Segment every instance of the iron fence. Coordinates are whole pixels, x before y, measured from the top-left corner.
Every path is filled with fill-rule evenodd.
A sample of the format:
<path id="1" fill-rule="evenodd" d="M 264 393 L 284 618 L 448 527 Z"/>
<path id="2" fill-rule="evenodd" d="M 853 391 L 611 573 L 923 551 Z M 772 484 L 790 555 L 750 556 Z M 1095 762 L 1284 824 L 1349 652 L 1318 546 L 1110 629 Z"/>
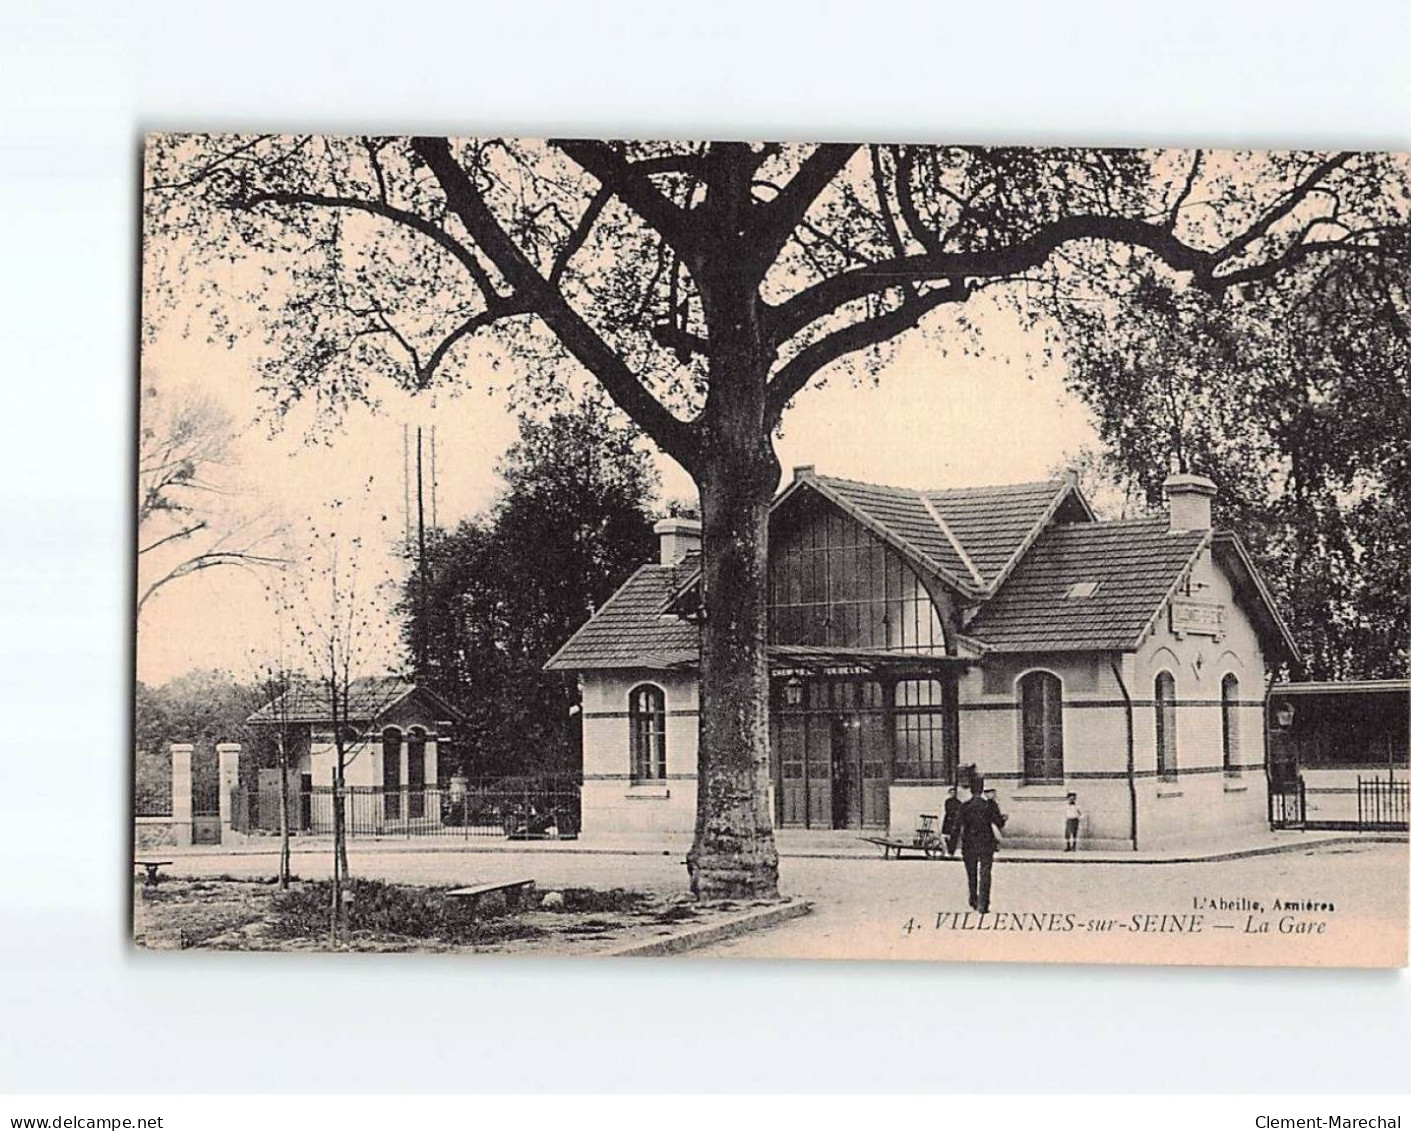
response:
<path id="1" fill-rule="evenodd" d="M 523 839 L 575 839 L 581 826 L 581 799 L 578 785 L 571 781 L 523 779 L 485 783 L 455 783 L 417 787 L 345 786 L 342 792 L 345 830 L 348 838 L 439 836 L 492 837 Z M 304 829 L 315 834 L 333 831 L 334 789 L 331 785 L 305 787 L 300 798 Z"/>
<path id="2" fill-rule="evenodd" d="M 1408 831 L 1408 794 L 1411 790 L 1411 781 L 1382 778 L 1366 779 L 1359 775 L 1357 780 L 1359 828 L 1366 830 L 1389 831 Z"/>
<path id="3" fill-rule="evenodd" d="M 1306 793 L 1303 778 L 1299 778 L 1270 781 L 1268 792 L 1269 822 L 1272 829 L 1304 828 L 1306 824 Z"/>

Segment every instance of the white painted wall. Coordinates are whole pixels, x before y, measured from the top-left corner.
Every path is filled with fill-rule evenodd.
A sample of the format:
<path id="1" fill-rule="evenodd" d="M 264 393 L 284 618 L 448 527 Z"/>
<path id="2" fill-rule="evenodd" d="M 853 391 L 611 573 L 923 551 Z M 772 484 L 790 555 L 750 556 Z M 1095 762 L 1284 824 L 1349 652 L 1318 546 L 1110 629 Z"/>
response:
<path id="1" fill-rule="evenodd" d="M 696 682 L 690 674 L 637 671 L 587 672 L 581 677 L 583 742 L 582 838 L 588 840 L 595 834 L 625 832 L 691 833 L 695 821 L 699 707 Z M 632 777 L 628 693 L 644 682 L 662 688 L 665 697 L 667 778 L 663 781 L 633 782 Z"/>

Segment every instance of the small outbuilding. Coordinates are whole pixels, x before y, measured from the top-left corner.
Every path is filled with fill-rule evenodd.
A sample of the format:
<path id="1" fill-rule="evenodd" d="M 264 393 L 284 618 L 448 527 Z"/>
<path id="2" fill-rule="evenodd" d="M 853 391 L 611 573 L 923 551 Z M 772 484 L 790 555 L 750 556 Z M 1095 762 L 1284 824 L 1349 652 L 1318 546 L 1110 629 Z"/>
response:
<path id="1" fill-rule="evenodd" d="M 1311 827 L 1407 827 L 1408 763 L 1411 759 L 1408 718 L 1411 713 L 1411 679 L 1386 679 L 1332 682 L 1277 682 L 1270 688 L 1269 733 L 1271 783 L 1277 802 L 1275 816 L 1279 823 Z"/>
<path id="2" fill-rule="evenodd" d="M 389 833 L 408 823 L 439 822 L 440 782 L 463 769 L 452 757 L 453 736 L 464 720 L 460 711 L 430 690 L 399 677 L 372 677 L 353 680 L 339 702 L 349 815 Z M 249 724 L 280 732 L 288 747 L 292 793 L 300 798 L 297 827 L 305 831 L 322 832 L 332 829 L 332 784 L 337 755 L 331 697 L 327 685 L 301 681 L 251 716 Z M 278 768 L 258 769 L 258 787 L 247 792 L 256 799 L 249 823 L 255 827 L 277 827 L 279 784 Z"/>

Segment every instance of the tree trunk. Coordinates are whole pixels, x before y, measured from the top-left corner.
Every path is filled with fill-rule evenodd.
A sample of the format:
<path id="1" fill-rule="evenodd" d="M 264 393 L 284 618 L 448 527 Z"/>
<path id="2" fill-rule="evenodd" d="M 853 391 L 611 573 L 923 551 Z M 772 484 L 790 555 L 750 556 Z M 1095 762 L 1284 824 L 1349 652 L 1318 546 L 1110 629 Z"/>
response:
<path id="1" fill-rule="evenodd" d="M 703 537 L 703 605 L 705 614 L 700 643 L 700 700 L 698 798 L 695 840 L 687 858 L 692 892 L 700 899 L 775 898 L 778 893 L 778 860 L 769 801 L 769 689 L 766 647 L 768 512 L 780 470 L 767 437 L 757 429 L 731 429 L 721 444 L 707 446 L 698 483 L 701 494 Z"/>
<path id="2" fill-rule="evenodd" d="M 340 776 L 335 766 L 332 776 L 332 794 L 334 838 L 334 852 L 332 872 L 330 917 L 332 946 L 340 945 L 342 914 L 342 874 L 338 849 L 340 839 L 342 798 L 341 793 Z"/>
<path id="3" fill-rule="evenodd" d="M 337 764 L 335 776 L 334 834 L 336 861 L 345 879 L 349 874 L 347 847 L 345 800 L 346 785 L 345 780 L 344 755 L 340 744 L 337 753 Z"/>
<path id="4" fill-rule="evenodd" d="M 290 800 L 288 780 L 288 748 L 284 725 L 280 724 L 278 736 L 278 762 L 280 774 L 280 836 L 281 840 L 279 874 L 279 885 L 281 890 L 288 890 L 291 872 L 291 859 L 289 805 Z"/>

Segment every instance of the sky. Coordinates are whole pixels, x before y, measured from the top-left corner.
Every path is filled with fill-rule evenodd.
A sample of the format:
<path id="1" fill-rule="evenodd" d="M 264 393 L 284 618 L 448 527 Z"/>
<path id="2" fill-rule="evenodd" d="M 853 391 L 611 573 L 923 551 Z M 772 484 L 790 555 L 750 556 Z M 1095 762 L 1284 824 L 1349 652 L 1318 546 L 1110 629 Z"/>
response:
<path id="1" fill-rule="evenodd" d="M 517 435 L 516 418 L 503 397 L 487 390 L 494 347 L 482 347 L 468 360 L 458 383 L 465 392 L 412 395 L 390 388 L 379 389 L 377 410 L 354 405 L 333 433 L 310 437 L 311 413 L 299 410 L 276 422 L 256 385 L 254 347 L 210 342 L 179 309 L 143 349 L 142 370 L 167 390 L 193 385 L 213 397 L 233 418 L 237 438 L 221 477 L 235 490 L 235 505 L 295 532 L 329 525 L 329 502 L 342 499 L 337 525 L 343 537 L 363 535 L 368 572 L 399 578 L 405 568 L 395 551 L 404 524 L 403 428 L 436 429 L 436 518 L 446 528 L 488 507 L 500 486 L 495 465 Z M 793 467 L 810 463 L 823 473 L 899 486 L 940 487 L 1007 483 L 1038 479 L 1097 440 L 1087 409 L 1064 391 L 1062 361 L 1043 362 L 1037 332 L 1024 332 L 1011 309 L 973 302 L 965 314 L 979 329 L 980 355 L 942 348 L 950 313 L 944 309 L 899 342 L 877 380 L 859 384 L 836 368 L 824 371 L 786 413 L 777 449 L 786 481 Z M 156 685 L 192 669 L 221 668 L 248 679 L 273 651 L 289 649 L 290 634 L 265 594 L 268 575 L 227 568 L 204 571 L 168 585 L 146 604 L 138 626 L 137 676 Z M 656 453 L 662 500 L 695 496 L 694 484 L 675 462 Z M 385 624 L 380 649 L 396 664 L 395 628 Z M 503 386 L 514 363 L 502 357 L 495 379 Z"/>

